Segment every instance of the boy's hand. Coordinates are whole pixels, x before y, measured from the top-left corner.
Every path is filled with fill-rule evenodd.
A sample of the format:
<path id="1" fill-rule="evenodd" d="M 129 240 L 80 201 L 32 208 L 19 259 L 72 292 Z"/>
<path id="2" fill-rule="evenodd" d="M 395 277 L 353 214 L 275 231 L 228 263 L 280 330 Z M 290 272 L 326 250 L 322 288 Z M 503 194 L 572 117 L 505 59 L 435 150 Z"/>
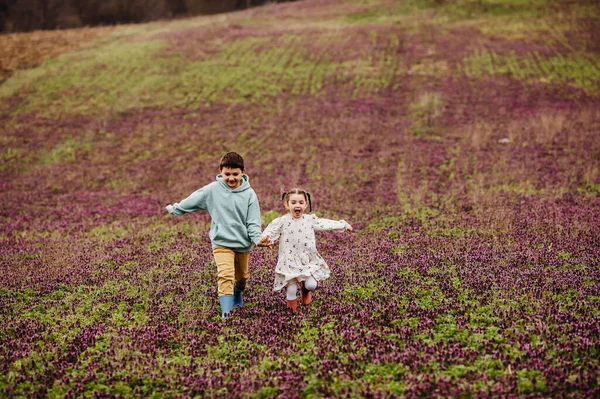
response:
<path id="1" fill-rule="evenodd" d="M 270 236 L 269 235 L 265 235 L 267 236 L 262 237 L 258 244 L 259 247 L 267 247 L 272 248 L 273 245 L 270 240 Z"/>
<path id="2" fill-rule="evenodd" d="M 164 208 L 170 213 L 172 213 L 173 210 L 173 206 L 172 205 L 168 205 Z"/>

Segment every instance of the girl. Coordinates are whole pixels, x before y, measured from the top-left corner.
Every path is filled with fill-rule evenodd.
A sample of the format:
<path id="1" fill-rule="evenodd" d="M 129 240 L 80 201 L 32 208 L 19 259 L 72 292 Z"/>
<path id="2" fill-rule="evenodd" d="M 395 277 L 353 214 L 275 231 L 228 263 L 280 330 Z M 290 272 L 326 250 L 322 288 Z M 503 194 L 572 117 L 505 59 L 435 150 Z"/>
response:
<path id="1" fill-rule="evenodd" d="M 307 207 L 312 212 L 310 194 L 302 189 L 295 188 L 283 194 L 282 198 L 285 208 L 289 213 L 272 221 L 264 231 L 259 245 L 271 247 L 275 241 L 279 240 L 278 262 L 275 271 L 274 291 L 280 291 L 283 287 L 287 287 L 287 306 L 296 312 L 297 308 L 297 288 L 300 283 L 301 295 L 301 302 L 307 305 L 311 303 L 312 299 L 311 291 L 317 287 L 317 282 L 327 279 L 330 275 L 330 271 L 326 263 L 317 251 L 314 231 L 353 231 L 351 226 L 343 220 L 337 221 L 319 218 L 315 215 L 304 213 Z"/>

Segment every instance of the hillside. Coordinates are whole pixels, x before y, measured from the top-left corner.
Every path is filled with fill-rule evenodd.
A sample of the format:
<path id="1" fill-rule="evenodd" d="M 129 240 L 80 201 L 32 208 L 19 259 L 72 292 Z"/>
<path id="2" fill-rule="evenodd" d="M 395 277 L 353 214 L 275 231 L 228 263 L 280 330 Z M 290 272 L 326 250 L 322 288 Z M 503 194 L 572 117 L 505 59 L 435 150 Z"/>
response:
<path id="1" fill-rule="evenodd" d="M 592 397 L 600 395 L 600 111 L 600 12 L 595 1 L 497 0 L 304 0 L 225 14 L 143 24 L 0 36 L 3 76 L 0 91 L 0 379 L 0 396 L 17 397 L 488 397 Z M 299 185 L 312 193 L 314 212 L 320 217 L 348 220 L 357 231 L 353 234 L 319 233 L 317 245 L 333 275 L 314 292 L 315 301 L 292 316 L 285 308 L 285 294 L 272 291 L 277 250 L 253 249 L 245 307 L 221 321 L 206 212 L 172 218 L 163 208 L 215 179 L 220 157 L 230 150 L 242 154 L 266 224 L 282 213 L 281 192 Z"/>

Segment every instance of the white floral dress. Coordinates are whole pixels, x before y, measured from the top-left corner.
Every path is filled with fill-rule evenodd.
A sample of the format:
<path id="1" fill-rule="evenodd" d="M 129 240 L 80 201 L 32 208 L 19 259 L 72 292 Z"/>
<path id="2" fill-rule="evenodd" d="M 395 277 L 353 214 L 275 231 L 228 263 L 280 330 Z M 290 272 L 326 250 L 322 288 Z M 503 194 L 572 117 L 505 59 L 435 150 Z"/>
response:
<path id="1" fill-rule="evenodd" d="M 264 231 L 262 237 L 269 236 L 272 243 L 279 241 L 278 261 L 275 270 L 274 291 L 279 291 L 294 279 L 298 282 L 304 281 L 311 276 L 318 281 L 327 279 L 330 275 L 330 270 L 326 263 L 316 249 L 315 231 L 345 231 L 351 226 L 344 220 L 337 221 L 319 218 L 312 214 L 305 214 L 297 219 L 287 214 L 272 221 Z"/>

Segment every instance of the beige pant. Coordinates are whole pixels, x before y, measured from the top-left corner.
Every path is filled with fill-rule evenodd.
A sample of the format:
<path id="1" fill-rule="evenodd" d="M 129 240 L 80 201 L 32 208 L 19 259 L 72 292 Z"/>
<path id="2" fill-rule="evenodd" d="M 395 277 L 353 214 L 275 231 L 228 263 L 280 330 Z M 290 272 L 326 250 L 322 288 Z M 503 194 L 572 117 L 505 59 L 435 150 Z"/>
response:
<path id="1" fill-rule="evenodd" d="M 250 252 L 243 252 L 245 253 L 236 252 L 229 248 L 223 247 L 216 247 L 212 250 L 217 267 L 218 287 L 218 295 L 232 295 L 234 283 L 239 289 L 243 290 L 250 275 L 248 267 Z"/>

